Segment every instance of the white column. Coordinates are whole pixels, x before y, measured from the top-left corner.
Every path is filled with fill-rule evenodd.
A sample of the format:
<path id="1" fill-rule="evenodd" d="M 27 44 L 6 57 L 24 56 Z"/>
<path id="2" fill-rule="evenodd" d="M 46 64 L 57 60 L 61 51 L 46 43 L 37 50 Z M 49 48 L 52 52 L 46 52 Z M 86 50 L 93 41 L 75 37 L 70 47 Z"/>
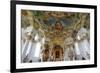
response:
<path id="1" fill-rule="evenodd" d="M 79 44 L 79 47 L 81 52 L 81 56 L 87 60 L 88 58 L 89 60 L 90 52 L 90 46 L 87 39 L 82 40 Z"/>
<path id="2" fill-rule="evenodd" d="M 69 51 L 69 48 L 65 48 L 64 53 L 64 59 L 65 61 L 69 61 L 70 59 L 68 55 Z"/>
<path id="3" fill-rule="evenodd" d="M 75 54 L 76 60 L 81 60 L 82 59 L 80 49 L 78 43 L 79 42 L 75 42 L 74 44 L 75 48 L 74 47 L 75 51 Z"/>

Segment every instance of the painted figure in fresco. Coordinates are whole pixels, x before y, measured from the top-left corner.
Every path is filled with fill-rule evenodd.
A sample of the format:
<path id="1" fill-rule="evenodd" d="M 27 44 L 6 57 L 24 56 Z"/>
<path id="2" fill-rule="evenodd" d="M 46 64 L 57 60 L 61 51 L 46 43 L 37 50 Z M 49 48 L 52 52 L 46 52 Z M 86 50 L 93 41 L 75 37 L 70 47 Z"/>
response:
<path id="1" fill-rule="evenodd" d="M 55 26 L 54 30 L 55 28 L 55 31 L 59 32 L 63 30 L 63 27 L 61 23 L 60 22 L 56 22 Z"/>

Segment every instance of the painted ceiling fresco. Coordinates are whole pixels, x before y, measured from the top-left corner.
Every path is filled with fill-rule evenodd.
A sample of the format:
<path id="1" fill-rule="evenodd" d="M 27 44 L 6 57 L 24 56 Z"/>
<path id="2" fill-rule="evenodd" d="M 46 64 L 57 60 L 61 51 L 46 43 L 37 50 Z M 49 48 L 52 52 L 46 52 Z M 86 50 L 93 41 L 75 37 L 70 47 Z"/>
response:
<path id="1" fill-rule="evenodd" d="M 75 35 L 74 31 L 78 31 L 79 29 L 85 25 L 87 26 L 85 27 L 89 29 L 90 27 L 89 28 L 90 24 L 89 26 L 90 22 L 89 24 L 90 20 L 89 13 L 85 13 L 71 12 L 65 12 L 49 11 L 40 11 L 26 10 L 22 10 L 22 20 L 23 18 L 22 23 L 22 27 L 26 27 L 30 25 L 31 24 L 34 28 L 38 30 L 39 28 L 45 32 L 44 34 L 46 37 L 53 38 L 53 41 L 60 39 L 58 40 L 60 41 L 65 39 L 61 39 L 62 35 L 63 37 L 63 38 L 71 36 L 73 36 Z M 74 35 L 73 34 L 74 32 Z M 55 37 L 57 38 L 54 38 Z"/>

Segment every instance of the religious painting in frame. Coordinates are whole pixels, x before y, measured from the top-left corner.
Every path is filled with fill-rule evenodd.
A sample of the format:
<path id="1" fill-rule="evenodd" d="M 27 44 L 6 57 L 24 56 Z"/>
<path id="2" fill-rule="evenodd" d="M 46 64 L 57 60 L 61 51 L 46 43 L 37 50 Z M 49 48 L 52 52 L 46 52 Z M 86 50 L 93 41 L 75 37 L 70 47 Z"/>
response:
<path id="1" fill-rule="evenodd" d="M 11 72 L 17 72 L 36 71 L 50 70 L 67 69 L 85 68 L 96 67 L 97 65 L 97 44 L 96 46 L 97 38 L 97 29 L 96 31 L 97 25 L 97 8 L 96 6 L 88 5 L 67 4 L 53 3 L 40 2 L 22 1 L 11 1 Z"/>

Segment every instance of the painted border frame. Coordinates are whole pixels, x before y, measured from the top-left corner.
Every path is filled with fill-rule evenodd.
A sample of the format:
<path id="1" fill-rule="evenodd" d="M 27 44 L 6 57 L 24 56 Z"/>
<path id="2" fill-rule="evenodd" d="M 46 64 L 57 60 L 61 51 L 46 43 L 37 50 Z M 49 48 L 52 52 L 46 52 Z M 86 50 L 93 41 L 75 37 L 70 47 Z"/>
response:
<path id="1" fill-rule="evenodd" d="M 10 33 L 10 42 L 11 52 L 10 50 L 11 54 L 10 55 L 11 58 L 10 65 L 11 63 L 10 67 L 10 71 L 13 72 L 22 72 L 37 71 L 41 71 L 50 70 L 54 70 L 69 69 L 73 69 L 84 68 L 97 67 L 97 6 L 89 5 L 83 5 L 73 4 L 69 4 L 55 3 L 40 2 L 26 1 L 11 1 L 11 20 L 10 18 L 11 22 L 11 24 L 10 28 L 11 26 L 10 30 L 11 28 Z M 18 69 L 16 69 L 16 6 L 17 4 L 24 5 L 33 5 L 48 6 L 63 7 L 68 7 L 79 8 L 94 9 L 94 64 L 83 65 L 79 65 L 67 66 L 51 67 L 32 68 Z"/>

